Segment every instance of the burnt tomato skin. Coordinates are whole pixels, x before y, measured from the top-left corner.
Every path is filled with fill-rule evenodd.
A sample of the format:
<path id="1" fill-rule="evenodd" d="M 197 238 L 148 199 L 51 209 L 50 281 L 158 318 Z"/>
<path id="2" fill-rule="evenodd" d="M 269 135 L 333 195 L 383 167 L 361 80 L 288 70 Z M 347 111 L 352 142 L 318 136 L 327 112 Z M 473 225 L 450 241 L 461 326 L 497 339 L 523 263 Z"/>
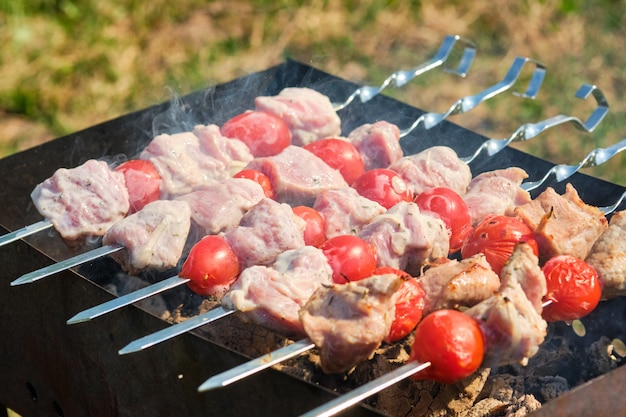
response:
<path id="1" fill-rule="evenodd" d="M 187 284 L 191 290 L 200 295 L 205 296 L 221 296 L 225 294 L 238 277 L 240 270 L 240 264 L 237 256 L 229 244 L 223 237 L 215 235 L 206 236 L 193 246 L 179 274 L 180 278 L 186 278 L 191 279 Z"/>
<path id="2" fill-rule="evenodd" d="M 409 361 L 418 361 L 422 363 L 431 362 L 429 367 L 413 376 L 414 379 L 426 379 L 448 384 L 458 381 L 474 373 L 482 363 L 485 348 L 483 334 L 476 320 L 458 311 L 443 309 L 434 312 L 426 316 L 417 326 Z"/>
<path id="3" fill-rule="evenodd" d="M 374 251 L 365 241 L 358 237 L 353 235 L 339 235 L 327 239 L 320 247 L 327 259 L 333 271 L 332 279 L 335 284 L 344 284 L 349 282 L 356 281 L 372 276 L 376 266 L 376 259 Z"/>
<path id="4" fill-rule="evenodd" d="M 494 271 L 499 275 L 502 268 L 510 257 L 518 243 L 527 243 L 532 249 L 534 254 L 538 256 L 538 245 L 533 232 L 526 224 L 517 218 L 500 215 L 489 215 L 476 225 L 468 235 L 461 249 L 462 258 L 467 258 L 482 252 Z"/>
<path id="5" fill-rule="evenodd" d="M 542 268 L 546 279 L 547 293 L 543 300 L 552 302 L 543 309 L 542 316 L 547 321 L 569 321 L 581 318 L 593 311 L 600 301 L 602 289 L 596 270 L 584 261 L 569 255 L 559 255 L 549 259 Z"/>

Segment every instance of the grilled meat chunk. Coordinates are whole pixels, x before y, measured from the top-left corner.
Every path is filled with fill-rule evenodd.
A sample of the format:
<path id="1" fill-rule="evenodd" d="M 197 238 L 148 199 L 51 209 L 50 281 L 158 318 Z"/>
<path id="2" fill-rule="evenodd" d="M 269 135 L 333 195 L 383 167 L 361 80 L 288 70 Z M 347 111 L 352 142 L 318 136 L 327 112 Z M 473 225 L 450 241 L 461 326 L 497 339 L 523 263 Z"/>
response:
<path id="1" fill-rule="evenodd" d="M 322 160 L 307 150 L 297 146 L 289 146 L 277 155 L 255 159 L 248 164 L 247 168 L 261 171 L 269 178 L 279 201 L 294 206 L 303 205 L 312 206 L 318 194 L 327 190 L 343 188 L 348 186 L 339 171 L 331 168 Z"/>
<path id="2" fill-rule="evenodd" d="M 347 138 L 355 147 L 359 152 L 363 161 L 365 170 L 381 168 L 386 168 L 398 160 L 404 155 L 399 141 L 400 137 L 400 129 L 395 125 L 386 121 L 381 120 L 374 123 L 361 125 L 350 132 Z"/>
<path id="3" fill-rule="evenodd" d="M 613 214 L 609 223 L 608 229 L 604 232 L 594 244 L 585 261 L 595 269 L 602 284 L 602 298 L 612 298 L 626 294 L 626 241 L 624 238 L 626 231 L 626 211 L 621 211 Z"/>
<path id="4" fill-rule="evenodd" d="M 222 304 L 243 313 L 240 317 L 242 320 L 251 321 L 288 335 L 304 336 L 304 331 L 299 320 L 299 310 L 319 287 L 332 284 L 332 270 L 325 256 L 321 250 L 310 246 L 305 246 L 298 249 L 285 251 L 277 257 L 273 265 L 269 266 L 252 266 L 243 270 L 240 276 L 222 300 Z"/>
<path id="5" fill-rule="evenodd" d="M 341 121 L 328 97 L 310 88 L 296 87 L 284 88 L 277 96 L 260 96 L 255 99 L 255 109 L 275 114 L 286 122 L 292 135 L 292 145 L 303 146 L 319 139 L 341 135 Z"/>
<path id="6" fill-rule="evenodd" d="M 320 350 L 321 366 L 323 371 L 330 374 L 348 371 L 359 363 L 372 357 L 375 351 L 389 332 L 395 314 L 394 293 L 400 287 L 402 280 L 395 274 L 376 275 L 362 280 L 339 285 L 319 287 L 300 311 L 300 319 L 307 334 Z"/>
<path id="7" fill-rule="evenodd" d="M 89 236 L 103 236 L 113 224 L 124 217 L 130 208 L 129 197 L 123 174 L 109 169 L 108 165 L 103 161 L 89 160 L 83 164 L 72 169 L 60 168 L 50 177 L 36 186 L 31 195 L 34 205 L 41 215 L 50 220 L 55 228 L 64 239 L 73 240 Z"/>
<path id="8" fill-rule="evenodd" d="M 190 221 L 191 212 L 187 203 L 181 201 L 167 200 L 158 200 L 148 204 L 141 210 L 115 223 L 103 237 L 103 244 L 107 245 L 115 243 L 120 244 L 126 248 L 122 251 L 110 255 L 126 270 L 131 273 L 148 268 L 163 270 L 176 266 L 182 254 L 190 228 Z"/>
<path id="9" fill-rule="evenodd" d="M 461 161 L 454 150 L 448 147 L 442 146 L 433 146 L 417 154 L 405 156 L 390 165 L 389 169 L 397 172 L 405 181 L 410 191 L 416 196 L 427 189 L 438 187 L 446 187 L 451 189 L 461 195 L 465 194 L 468 186 L 472 178 L 472 175 L 468 165 Z"/>
<path id="10" fill-rule="evenodd" d="M 463 197 L 468 207 L 473 227 L 477 224 L 489 214 L 510 216 L 514 214 L 514 207 L 531 202 L 530 194 L 520 187 L 522 181 L 528 177 L 527 173 L 523 169 L 516 167 L 505 168 L 480 174 L 473 178 L 469 184 L 467 192 Z"/>
<path id="11" fill-rule="evenodd" d="M 242 269 L 255 265 L 269 265 L 275 262 L 278 255 L 287 250 L 299 248 L 305 246 L 304 237 L 305 221 L 294 214 L 292 209 L 289 205 L 276 202 L 268 198 L 263 198 L 244 215 L 237 227 L 225 233 L 224 237 L 238 256 Z"/>
<path id="12" fill-rule="evenodd" d="M 162 180 L 161 199 L 170 199 L 223 181 L 244 167 L 253 157 L 246 145 L 239 140 L 227 138 L 221 135 L 218 126 L 214 125 L 196 126 L 193 132 L 183 132 L 170 135 L 166 134 L 157 135 L 140 154 L 140 158 L 150 160 L 160 173 Z"/>
<path id="13" fill-rule="evenodd" d="M 224 182 L 215 184 L 182 196 L 178 200 L 187 202 L 191 210 L 191 217 L 200 235 L 216 234 L 230 230 L 236 227 L 245 213 L 252 207 L 265 197 L 263 189 L 258 183 L 247 179 L 239 178 L 228 178 Z"/>
<path id="14" fill-rule="evenodd" d="M 495 294 L 466 311 L 468 315 L 478 320 L 485 336 L 486 352 L 482 366 L 489 367 L 499 366 L 516 363 L 527 364 L 528 359 L 534 355 L 547 334 L 547 324 L 541 316 L 541 303 L 536 309 L 536 298 L 542 291 L 533 289 L 532 284 L 538 284 L 541 288 L 542 273 L 538 264 L 538 259 L 527 244 L 519 244 L 514 251 L 509 262 L 503 268 L 501 274 L 501 287 Z M 543 279 L 543 294 L 545 294 L 545 277 Z M 525 290 L 529 290 L 530 299 Z"/>
<path id="15" fill-rule="evenodd" d="M 541 261 L 544 261 L 556 255 L 567 254 L 584 260 L 594 243 L 608 227 L 608 221 L 602 212 L 596 207 L 588 205 L 581 200 L 572 184 L 567 184 L 565 194 L 561 196 L 554 189 L 549 187 L 530 203 L 516 207 L 514 211 L 516 215 L 526 223 L 534 231 L 538 244 Z"/>
<path id="16" fill-rule="evenodd" d="M 390 208 L 387 212 L 376 217 L 362 229 L 359 237 L 375 248 L 378 266 L 385 266 L 403 270 L 414 276 L 418 276 L 421 268 L 425 263 L 443 257 L 447 257 L 449 250 L 449 238 L 447 229 L 444 223 L 439 219 L 420 212 L 419 208 L 415 203 L 402 201 Z"/>
<path id="17" fill-rule="evenodd" d="M 471 307 L 493 295 L 500 288 L 500 278 L 491 268 L 483 254 L 478 254 L 460 261 L 454 260 L 446 260 L 439 262 L 427 269 L 419 279 L 421 285 L 425 292 L 424 303 L 424 314 L 439 309 L 466 307 Z"/>
<path id="18" fill-rule="evenodd" d="M 321 193 L 317 196 L 313 207 L 323 216 L 325 224 L 325 232 L 328 239 L 335 236 L 349 234 L 356 235 L 360 232 L 362 228 L 378 215 L 383 214 L 386 210 L 383 206 L 378 203 L 360 195 L 353 187 L 346 187 L 335 190 L 329 190 Z"/>

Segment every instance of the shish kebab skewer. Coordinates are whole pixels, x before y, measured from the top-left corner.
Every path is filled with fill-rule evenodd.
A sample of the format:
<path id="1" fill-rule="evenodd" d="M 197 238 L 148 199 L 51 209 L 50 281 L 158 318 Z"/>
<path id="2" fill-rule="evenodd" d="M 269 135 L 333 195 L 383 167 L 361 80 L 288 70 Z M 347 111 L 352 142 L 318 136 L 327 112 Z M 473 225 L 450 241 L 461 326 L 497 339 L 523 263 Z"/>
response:
<path id="1" fill-rule="evenodd" d="M 545 69 L 542 65 L 531 59 L 517 57 L 504 79 L 476 95 L 459 99 L 448 112 L 440 114 L 432 113 L 422 116 L 408 129 L 402 132 L 401 136 L 406 135 L 416 128 L 421 122 L 429 120 L 428 129 L 441 122 L 450 115 L 463 113 L 472 109 L 482 102 L 495 96 L 513 87 L 519 78 L 526 63 L 532 62 L 536 64 L 532 79 L 527 90 L 524 94 L 525 97 L 534 97 L 541 85 L 545 73 Z M 100 249 L 96 252 L 89 252 L 33 272 L 13 281 L 10 285 L 18 285 L 32 282 L 92 260 L 104 255 L 113 253 L 123 249 L 123 245 L 109 245 Z M 544 130 L 567 120 L 561 120 L 557 123 L 550 122 L 544 127 L 535 131 L 535 136 Z M 527 135 L 519 139 L 529 140 L 532 136 Z M 90 253 L 98 256 L 90 257 Z"/>
<path id="2" fill-rule="evenodd" d="M 435 56 L 430 60 L 410 70 L 403 70 L 397 71 L 390 75 L 379 87 L 363 86 L 358 88 L 342 103 L 332 103 L 335 110 L 336 111 L 346 108 L 357 96 L 364 103 L 370 100 L 390 85 L 394 83 L 396 87 L 401 87 L 416 77 L 438 67 L 446 64 L 450 58 L 455 48 L 460 45 L 464 46 L 462 57 L 455 70 L 445 65 L 445 70 L 462 77 L 466 76 L 475 56 L 476 50 L 475 46 L 472 42 L 457 35 L 453 36 L 449 35 L 444 40 Z M 29 236 L 54 227 L 50 220 L 45 219 L 4 235 L 0 237 L 0 247 Z"/>
<path id="3" fill-rule="evenodd" d="M 107 313 L 131 304 L 188 282 L 188 279 L 175 276 L 137 291 L 120 297 L 100 305 L 81 312 L 68 320 L 68 324 L 73 324 L 93 319 Z M 586 129 L 592 130 L 596 127 L 591 123 L 594 119 L 592 117 L 583 123 L 576 118 L 558 116 L 550 120 L 556 120 L 556 124 L 548 122 L 539 123 L 535 125 L 523 125 L 536 135 L 548 128 L 555 125 L 561 123 L 573 121 L 577 126 L 582 126 Z M 594 162 L 604 162 L 610 158 L 604 158 Z M 590 161 L 584 167 L 593 166 L 592 161 Z M 222 313 L 215 312 L 219 317 L 223 317 Z M 523 137 L 527 139 L 529 135 L 522 135 L 518 137 Z M 578 164 L 578 169 L 582 168 L 583 164 Z M 596 125 L 602 119 L 596 119 Z M 519 128 L 517 132 L 525 130 Z M 598 153 L 593 151 L 589 155 Z M 585 160 L 590 160 L 588 155 Z M 571 171 L 570 176 L 575 173 Z M 486 147 L 482 147 L 478 149 L 483 149 Z M 188 326 L 193 325 L 190 322 Z"/>

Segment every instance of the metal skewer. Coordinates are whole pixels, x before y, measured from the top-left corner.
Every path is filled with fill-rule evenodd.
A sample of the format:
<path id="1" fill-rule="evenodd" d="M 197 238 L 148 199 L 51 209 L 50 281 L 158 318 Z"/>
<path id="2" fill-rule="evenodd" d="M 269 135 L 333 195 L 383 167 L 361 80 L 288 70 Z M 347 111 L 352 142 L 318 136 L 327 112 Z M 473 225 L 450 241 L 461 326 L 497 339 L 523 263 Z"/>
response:
<path id="1" fill-rule="evenodd" d="M 449 35 L 444 40 L 435 56 L 430 60 L 412 69 L 396 71 L 388 77 L 383 82 L 379 87 L 365 86 L 359 87 L 348 97 L 344 103 L 333 103 L 334 109 L 338 111 L 348 106 L 358 96 L 363 104 L 371 99 L 393 83 L 397 87 L 401 87 L 416 77 L 426 72 L 436 68 L 446 63 L 455 47 L 460 44 L 464 44 L 464 50 L 459 63 L 455 70 L 445 66 L 444 70 L 462 77 L 466 76 L 472 63 L 476 53 L 476 48 L 474 43 L 457 35 L 455 36 Z"/>
<path id="2" fill-rule="evenodd" d="M 617 210 L 620 206 L 626 199 L 626 192 L 624 192 L 614 204 L 607 206 L 602 207 L 598 207 L 601 212 L 602 212 L 606 215 L 610 214 Z"/>
<path id="3" fill-rule="evenodd" d="M 124 249 L 124 246 L 117 244 L 113 244 L 111 245 L 106 245 L 76 256 L 56 263 L 40 269 L 26 274 L 11 282 L 10 285 L 13 286 L 31 283 L 46 277 L 98 258 Z"/>
<path id="4" fill-rule="evenodd" d="M 499 82 L 479 93 L 475 95 L 465 97 L 458 100 L 444 113 L 438 113 L 430 112 L 421 116 L 408 128 L 401 131 L 400 136 L 401 138 L 407 135 L 422 123 L 427 130 L 434 127 L 450 116 L 468 112 L 483 102 L 511 88 L 515 85 L 519 78 L 525 65 L 529 63 L 535 64 L 535 68 L 527 89 L 524 93 L 513 93 L 517 95 L 528 98 L 535 98 L 542 84 L 545 75 L 546 69 L 544 65 L 532 59 L 524 57 L 516 57 L 504 78 Z"/>
<path id="5" fill-rule="evenodd" d="M 51 228 L 53 225 L 50 221 L 46 219 L 32 224 L 24 227 L 13 232 L 8 233 L 0 237 L 0 247 L 44 230 Z"/>
<path id="6" fill-rule="evenodd" d="M 572 116 L 558 115 L 537 123 L 528 123 L 521 126 L 508 139 L 489 139 L 482 143 L 473 155 L 460 159 L 464 162 L 468 164 L 475 160 L 483 151 L 487 151 L 488 156 L 492 156 L 499 152 L 511 143 L 530 140 L 548 129 L 566 123 L 572 123 L 577 128 L 586 132 L 592 132 L 600 123 L 609 111 L 609 105 L 602 91 L 596 85 L 583 84 L 578 90 L 575 95 L 577 98 L 586 99 L 592 94 L 597 103 L 597 106 L 587 120 L 583 122 L 576 117 Z"/>
<path id="7" fill-rule="evenodd" d="M 626 149 L 626 139 L 623 140 L 607 148 L 598 148 L 594 149 L 579 163 L 575 165 L 570 165 L 562 164 L 553 166 L 540 180 L 521 184 L 521 188 L 527 191 L 530 191 L 538 188 L 544 183 L 553 175 L 554 175 L 558 183 L 572 176 L 581 169 L 600 165 L 604 163 L 620 152 Z"/>

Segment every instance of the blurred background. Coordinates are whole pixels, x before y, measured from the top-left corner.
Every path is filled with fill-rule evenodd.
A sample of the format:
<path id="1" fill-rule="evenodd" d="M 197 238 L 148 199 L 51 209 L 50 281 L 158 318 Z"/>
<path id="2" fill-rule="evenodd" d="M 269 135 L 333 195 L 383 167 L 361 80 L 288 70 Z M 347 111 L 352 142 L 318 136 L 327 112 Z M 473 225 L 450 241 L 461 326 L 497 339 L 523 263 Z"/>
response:
<path id="1" fill-rule="evenodd" d="M 476 43 L 477 56 L 467 78 L 460 78 L 435 69 L 400 89 L 387 89 L 385 93 L 427 111 L 446 111 L 459 97 L 475 94 L 502 79 L 516 56 L 526 56 L 542 62 L 548 68 L 544 85 L 535 100 L 523 99 L 507 91 L 465 115 L 455 116 L 450 120 L 492 138 L 509 137 L 522 123 L 535 122 L 560 114 L 586 119 L 596 105 L 594 99 L 578 100 L 573 96 L 581 83 L 595 84 L 603 90 L 612 110 L 597 130 L 590 134 L 579 131 L 571 125 L 559 126 L 526 143 L 514 144 L 517 148 L 557 163 L 576 163 L 594 148 L 608 146 L 626 138 L 626 81 L 624 39 L 626 28 L 626 2 L 611 0 L 553 0 L 395 1 L 373 0 L 280 1 L 121 0 L 0 0 L 0 157 L 145 107 L 256 71 L 262 70 L 291 58 L 355 82 L 378 86 L 394 70 L 411 68 L 433 57 L 446 35 L 460 35 Z M 626 151 L 600 167 L 585 169 L 585 173 L 626 185 Z M 513 90 L 524 91 L 525 83 Z"/>

